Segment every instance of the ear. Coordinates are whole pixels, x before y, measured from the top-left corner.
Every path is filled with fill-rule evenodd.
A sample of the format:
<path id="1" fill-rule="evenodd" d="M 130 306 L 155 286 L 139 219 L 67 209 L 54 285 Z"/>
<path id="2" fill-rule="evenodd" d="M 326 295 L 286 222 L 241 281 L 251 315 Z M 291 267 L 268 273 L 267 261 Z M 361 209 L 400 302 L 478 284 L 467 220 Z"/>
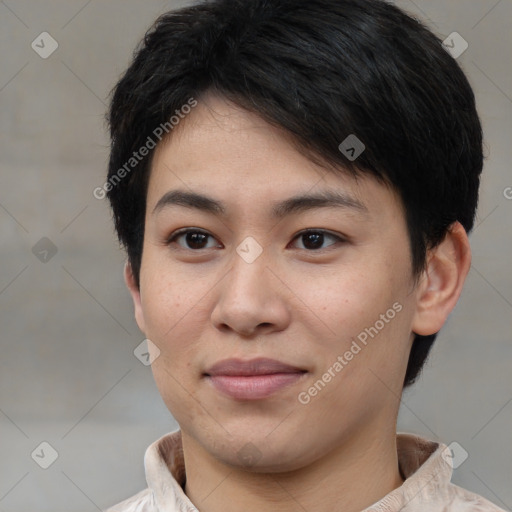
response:
<path id="1" fill-rule="evenodd" d="M 143 311 L 141 303 L 140 290 L 136 283 L 131 264 L 127 260 L 124 267 L 124 276 L 125 282 L 129 290 L 133 300 L 134 304 L 135 317 L 138 327 L 144 334 L 145 330 L 145 323 Z"/>
<path id="2" fill-rule="evenodd" d="M 419 335 L 427 336 L 438 332 L 455 306 L 462 290 L 463 285 L 471 265 L 471 251 L 466 231 L 459 222 L 455 222 L 450 227 L 442 242 L 428 253 L 427 267 L 420 278 L 416 291 L 417 295 L 416 311 L 413 318 L 412 331 Z"/>

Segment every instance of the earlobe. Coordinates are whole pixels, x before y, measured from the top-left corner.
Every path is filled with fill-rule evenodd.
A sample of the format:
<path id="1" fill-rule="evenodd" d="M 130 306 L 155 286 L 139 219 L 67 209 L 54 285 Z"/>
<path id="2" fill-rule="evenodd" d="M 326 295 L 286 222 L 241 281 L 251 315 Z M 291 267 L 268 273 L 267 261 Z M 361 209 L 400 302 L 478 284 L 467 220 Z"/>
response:
<path id="1" fill-rule="evenodd" d="M 141 303 L 140 289 L 138 287 L 134 276 L 132 267 L 129 261 L 126 261 L 124 268 L 124 276 L 125 282 L 131 294 L 134 305 L 134 309 L 135 319 L 140 330 L 144 333 L 145 331 L 145 324 L 143 311 Z"/>
<path id="2" fill-rule="evenodd" d="M 471 251 L 466 231 L 458 221 L 451 225 L 442 242 L 429 252 L 427 266 L 417 286 L 417 297 L 416 310 L 413 319 L 412 329 L 414 333 L 425 336 L 437 333 L 442 327 L 450 313 L 456 305 L 471 264 Z"/>

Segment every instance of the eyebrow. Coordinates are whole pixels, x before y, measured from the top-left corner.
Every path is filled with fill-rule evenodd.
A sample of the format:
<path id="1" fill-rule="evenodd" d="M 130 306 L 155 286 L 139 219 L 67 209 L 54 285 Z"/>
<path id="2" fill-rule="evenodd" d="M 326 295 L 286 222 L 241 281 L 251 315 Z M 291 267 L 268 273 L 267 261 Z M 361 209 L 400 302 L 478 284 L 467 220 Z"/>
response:
<path id="1" fill-rule="evenodd" d="M 356 210 L 362 213 L 368 213 L 367 207 L 362 203 L 356 199 L 344 193 L 326 190 L 314 193 L 294 196 L 275 204 L 272 209 L 272 217 L 277 218 L 281 218 L 294 213 L 300 213 L 318 208 L 332 207 Z M 173 190 L 164 194 L 159 200 L 155 206 L 152 213 L 154 215 L 166 208 L 175 205 L 198 210 L 218 216 L 226 216 L 226 207 L 222 202 L 203 194 L 182 190 Z"/>

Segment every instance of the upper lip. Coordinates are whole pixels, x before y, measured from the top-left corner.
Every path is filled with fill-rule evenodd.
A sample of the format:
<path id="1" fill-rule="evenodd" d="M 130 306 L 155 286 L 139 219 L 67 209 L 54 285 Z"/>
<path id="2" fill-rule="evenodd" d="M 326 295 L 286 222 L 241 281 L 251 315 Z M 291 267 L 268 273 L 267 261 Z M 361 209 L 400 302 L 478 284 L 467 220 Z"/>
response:
<path id="1" fill-rule="evenodd" d="M 217 362 L 206 371 L 204 375 L 211 376 L 216 376 L 220 375 L 231 376 L 240 376 L 267 375 L 281 373 L 301 373 L 307 371 L 305 370 L 273 359 L 265 358 L 258 358 L 249 360 L 231 359 L 227 359 Z"/>

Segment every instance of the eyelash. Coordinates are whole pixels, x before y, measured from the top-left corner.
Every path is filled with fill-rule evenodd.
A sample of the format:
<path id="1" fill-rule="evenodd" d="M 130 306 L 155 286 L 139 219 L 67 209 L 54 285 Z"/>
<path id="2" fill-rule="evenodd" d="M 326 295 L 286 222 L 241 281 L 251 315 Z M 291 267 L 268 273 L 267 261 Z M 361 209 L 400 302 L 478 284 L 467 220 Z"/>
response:
<path id="1" fill-rule="evenodd" d="M 336 240 L 336 242 L 323 249 L 299 249 L 314 253 L 318 253 L 327 250 L 338 243 L 342 243 L 347 241 L 346 239 L 327 230 L 309 228 L 298 233 L 293 237 L 292 241 L 298 239 L 302 236 L 310 234 L 320 234 Z M 184 228 L 173 233 L 166 241 L 166 245 L 170 245 L 176 242 L 177 239 L 190 233 L 199 233 L 211 238 L 215 238 L 211 234 L 201 229 L 195 228 Z M 209 248 L 192 249 L 180 246 L 181 249 L 188 250 L 195 252 L 199 252 L 205 249 L 211 249 Z"/>

